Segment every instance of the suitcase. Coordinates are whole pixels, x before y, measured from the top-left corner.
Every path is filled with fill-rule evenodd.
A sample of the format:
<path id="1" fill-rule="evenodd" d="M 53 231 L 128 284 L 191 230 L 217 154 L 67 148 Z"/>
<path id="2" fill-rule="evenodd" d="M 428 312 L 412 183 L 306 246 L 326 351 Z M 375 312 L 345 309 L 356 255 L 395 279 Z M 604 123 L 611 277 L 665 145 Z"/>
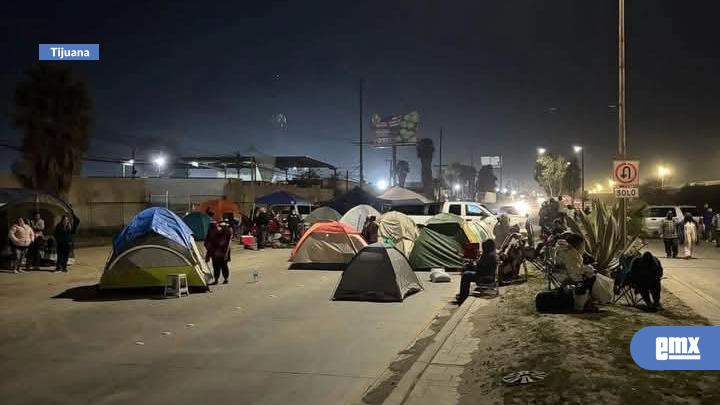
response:
<path id="1" fill-rule="evenodd" d="M 535 305 L 538 312 L 545 313 L 565 313 L 573 311 L 574 305 L 574 300 L 572 294 L 565 293 L 561 290 L 555 290 L 551 291 L 544 291 L 537 294 L 535 298 Z"/>

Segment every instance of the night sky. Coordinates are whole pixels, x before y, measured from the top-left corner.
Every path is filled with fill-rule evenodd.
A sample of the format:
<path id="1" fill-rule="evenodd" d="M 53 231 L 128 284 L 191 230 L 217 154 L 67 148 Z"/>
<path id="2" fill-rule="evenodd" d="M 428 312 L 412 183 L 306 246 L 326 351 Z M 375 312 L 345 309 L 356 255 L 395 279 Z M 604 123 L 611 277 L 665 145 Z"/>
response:
<path id="1" fill-rule="evenodd" d="M 247 2 L 153 1 L 144 6 L 125 1 L 76 1 L 70 2 L 4 1 L 0 6 L 0 103 L 7 113 L 12 111 L 14 87 L 24 68 L 37 61 L 37 43 L 101 43 L 100 62 L 67 62 L 88 82 L 95 108 L 91 156 L 129 158 L 130 145 L 149 150 L 163 146 L 172 155 L 242 153 L 253 147 L 268 154 L 306 154 L 358 173 L 357 147 L 351 143 L 358 133 L 358 80 L 365 78 L 366 130 L 372 113 L 387 115 L 418 110 L 421 115 L 420 136 L 437 139 L 440 126 L 445 127 L 445 161 L 478 162 L 481 155 L 503 153 L 506 164 L 505 177 L 530 184 L 536 146 L 571 155 L 573 143 L 585 144 L 588 177 L 606 182 L 616 147 L 616 75 L 617 0 L 390 1 L 257 1 Z M 646 180 L 660 161 L 674 168 L 673 183 L 720 177 L 720 49 L 717 23 L 720 7 L 713 1 L 628 0 L 626 13 L 628 46 L 628 153 L 640 159 Z M 388 151 L 366 150 L 366 178 L 371 182 L 387 175 Z M 403 148 L 399 155 L 411 162 L 410 180 L 420 179 L 414 148 Z M 0 130 L 0 140 L 19 141 L 8 121 Z M 272 122 L 275 114 L 285 114 L 288 124 L 285 130 Z M 91 167 L 89 171 L 119 173 L 119 167 Z M 6 151 L 0 151 L 4 161 L 14 157 Z"/>

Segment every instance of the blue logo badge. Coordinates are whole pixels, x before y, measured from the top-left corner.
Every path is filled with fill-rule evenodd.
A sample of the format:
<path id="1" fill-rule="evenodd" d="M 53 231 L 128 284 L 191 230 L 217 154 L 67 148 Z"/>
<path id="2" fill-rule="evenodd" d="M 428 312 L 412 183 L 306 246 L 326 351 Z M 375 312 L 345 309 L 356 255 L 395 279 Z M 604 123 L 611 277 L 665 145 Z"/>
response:
<path id="1" fill-rule="evenodd" d="M 643 369 L 652 370 L 720 370 L 720 327 L 704 326 L 653 326 L 642 328 L 633 336 L 630 346 L 631 354 L 635 363 Z"/>
<path id="2" fill-rule="evenodd" d="M 68 60 L 72 61 L 83 60 L 99 60 L 99 44 L 39 44 L 39 60 L 55 60 L 59 61 Z"/>

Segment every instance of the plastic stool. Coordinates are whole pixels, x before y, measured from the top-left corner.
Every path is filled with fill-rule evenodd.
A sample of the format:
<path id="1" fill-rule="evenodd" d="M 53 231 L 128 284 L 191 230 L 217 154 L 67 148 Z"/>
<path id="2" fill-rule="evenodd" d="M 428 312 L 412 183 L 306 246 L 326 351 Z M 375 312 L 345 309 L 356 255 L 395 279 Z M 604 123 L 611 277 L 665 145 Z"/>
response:
<path id="1" fill-rule="evenodd" d="M 188 296 L 190 295 L 188 285 L 187 278 L 186 274 L 182 273 L 183 274 L 168 274 L 166 280 L 166 284 L 164 290 L 164 297 L 172 296 L 180 298 L 184 294 Z"/>

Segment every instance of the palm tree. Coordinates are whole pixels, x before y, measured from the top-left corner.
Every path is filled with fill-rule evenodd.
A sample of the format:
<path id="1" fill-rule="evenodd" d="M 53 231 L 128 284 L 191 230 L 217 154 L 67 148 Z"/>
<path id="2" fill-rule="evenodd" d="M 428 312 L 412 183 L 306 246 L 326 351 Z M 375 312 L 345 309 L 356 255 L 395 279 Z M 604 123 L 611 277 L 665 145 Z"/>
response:
<path id="1" fill-rule="evenodd" d="M 400 187 L 405 187 L 406 178 L 410 170 L 409 163 L 405 160 L 398 160 L 396 166 L 396 173 L 398 181 Z"/>
<path id="2" fill-rule="evenodd" d="M 421 162 L 421 176 L 423 187 L 423 193 L 427 196 L 434 196 L 433 188 L 432 161 L 435 149 L 432 140 L 428 138 L 421 138 L 416 145 L 416 153 Z"/>
<path id="3" fill-rule="evenodd" d="M 16 172 L 27 187 L 59 195 L 65 194 L 69 190 L 73 175 L 80 174 L 81 160 L 88 148 L 91 102 L 84 83 L 76 78 L 68 68 L 52 63 L 39 63 L 25 71 L 26 78 L 17 84 L 15 96 L 15 110 L 13 114 L 14 124 L 23 134 L 21 149 L 23 155 L 22 160 L 16 167 Z"/>

